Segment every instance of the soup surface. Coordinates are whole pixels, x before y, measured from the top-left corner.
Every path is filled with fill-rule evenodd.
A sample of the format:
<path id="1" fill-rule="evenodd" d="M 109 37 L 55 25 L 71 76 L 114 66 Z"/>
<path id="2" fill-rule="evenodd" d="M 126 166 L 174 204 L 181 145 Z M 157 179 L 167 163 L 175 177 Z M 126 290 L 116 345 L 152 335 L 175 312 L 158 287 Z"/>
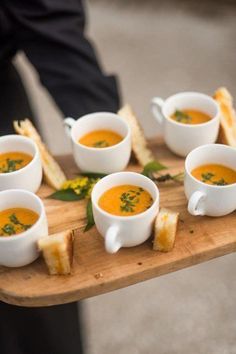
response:
<path id="1" fill-rule="evenodd" d="M 6 153 L 0 154 L 0 173 L 6 173 L 13 172 L 22 168 L 31 162 L 33 158 L 31 155 L 21 152 L 10 152 Z"/>
<path id="2" fill-rule="evenodd" d="M 231 184 L 236 183 L 236 171 L 230 168 L 223 165 L 217 164 L 207 164 L 198 167 L 192 170 L 192 175 L 197 179 L 203 182 L 208 184 L 222 186 Z"/>
<path id="3" fill-rule="evenodd" d="M 29 209 L 23 208 L 9 208 L 11 209 L 6 209 L 2 211 L 0 211 L 0 236 L 10 236 L 14 235 L 19 234 L 27 230 L 34 224 L 35 224 L 39 217 L 38 214 L 33 211 Z"/>
<path id="4" fill-rule="evenodd" d="M 102 209 L 111 214 L 121 216 L 129 216 L 138 214 L 143 212 L 149 208 L 153 204 L 153 200 L 151 196 L 147 191 L 140 187 L 132 185 L 119 185 L 121 186 L 116 186 L 110 189 L 103 193 L 98 202 L 99 205 Z"/>
<path id="5" fill-rule="evenodd" d="M 123 140 L 123 137 L 115 132 L 114 132 L 110 130 L 97 130 L 89 133 L 80 138 L 79 143 L 86 146 L 90 147 L 99 148 L 103 148 L 112 146 L 117 144 Z"/>
<path id="6" fill-rule="evenodd" d="M 176 110 L 172 116 L 171 115 L 171 119 L 183 124 L 192 124 L 194 125 L 204 123 L 210 120 L 211 118 L 210 116 L 202 112 L 197 110 L 186 109 L 184 110 Z"/>

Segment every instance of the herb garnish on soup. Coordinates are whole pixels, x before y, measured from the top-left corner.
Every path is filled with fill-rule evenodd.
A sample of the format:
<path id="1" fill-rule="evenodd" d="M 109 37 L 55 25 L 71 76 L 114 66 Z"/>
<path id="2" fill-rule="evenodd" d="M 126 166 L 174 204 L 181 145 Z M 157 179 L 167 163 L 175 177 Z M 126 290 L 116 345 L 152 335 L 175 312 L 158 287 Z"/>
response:
<path id="1" fill-rule="evenodd" d="M 177 122 L 184 124 L 194 124 L 192 125 L 200 124 L 204 123 L 210 120 L 211 118 L 210 116 L 200 111 L 196 110 L 189 109 L 185 109 L 183 110 L 177 110 L 171 115 L 171 119 L 175 120 Z"/>
<path id="2" fill-rule="evenodd" d="M 79 139 L 79 143 L 88 147 L 100 148 L 104 148 L 112 146 L 117 144 L 123 140 L 123 137 L 117 133 L 113 131 L 109 130 L 96 130 L 86 134 Z"/>
<path id="3" fill-rule="evenodd" d="M 218 164 L 205 164 L 207 165 L 202 165 L 192 170 L 192 175 L 197 179 L 204 183 L 219 186 L 223 186 L 231 184 L 236 183 L 236 171 L 231 168 Z"/>
<path id="4" fill-rule="evenodd" d="M 129 216 L 138 214 L 143 212 L 149 208 L 153 204 L 153 200 L 150 194 L 144 189 L 138 186 L 130 185 L 119 185 L 121 186 L 116 186 L 106 191 L 100 198 L 98 203 L 101 208 L 111 214 L 121 216 Z"/>
<path id="5" fill-rule="evenodd" d="M 31 155 L 21 152 L 6 152 L 8 153 L 4 153 L 0 154 L 0 173 L 7 173 L 14 172 L 24 167 L 28 164 L 30 163 L 33 158 Z"/>
<path id="6" fill-rule="evenodd" d="M 33 211 L 29 209 L 23 208 L 9 208 L 11 209 L 6 209 L 2 211 L 0 211 L 0 236 L 10 236 L 14 235 L 19 234 L 27 230 L 35 224 L 39 217 L 38 214 Z"/>

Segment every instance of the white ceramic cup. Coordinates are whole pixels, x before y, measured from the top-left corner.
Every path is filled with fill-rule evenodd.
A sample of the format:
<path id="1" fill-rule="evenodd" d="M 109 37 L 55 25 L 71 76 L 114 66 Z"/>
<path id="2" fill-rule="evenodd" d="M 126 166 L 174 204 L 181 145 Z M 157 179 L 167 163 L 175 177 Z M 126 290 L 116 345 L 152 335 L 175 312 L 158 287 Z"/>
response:
<path id="1" fill-rule="evenodd" d="M 113 113 L 105 112 L 99 112 L 86 115 L 76 120 L 72 118 L 67 118 L 63 121 L 67 130 L 70 130 L 69 134 L 71 138 L 73 147 L 73 155 L 76 163 L 80 170 L 86 172 L 95 172 L 107 174 L 122 171 L 128 164 L 131 153 L 131 133 L 128 124 L 117 115 Z M 123 139 L 120 143 L 106 148 L 98 148 L 88 147 L 81 144 L 78 141 L 81 137 L 90 132 L 96 130 L 103 130 L 101 129 L 111 130 L 121 135 Z"/>
<path id="2" fill-rule="evenodd" d="M 170 150 L 176 154 L 184 157 L 191 151 L 197 147 L 206 144 L 214 143 L 216 140 L 218 135 L 220 120 L 220 110 L 217 102 L 211 97 L 202 93 L 192 92 L 183 92 L 171 96 L 164 101 L 164 100 L 158 97 L 153 98 L 151 102 L 151 107 L 153 115 L 161 127 L 165 141 Z M 182 110 L 184 109 L 189 109 L 198 110 L 210 116 L 211 120 L 201 124 L 192 125 L 179 123 L 169 117 L 177 110 Z"/>
<path id="3" fill-rule="evenodd" d="M 46 215 L 43 203 L 39 197 L 32 193 L 24 190 L 14 189 L 0 192 L 0 211 L 11 208 L 26 208 L 36 212 L 39 216 L 39 218 L 33 226 L 21 234 L 9 236 L 0 236 L 0 265 L 11 267 L 20 267 L 31 263 L 38 257 L 39 253 L 37 249 L 37 240 L 44 236 L 48 236 L 48 227 Z"/>
<path id="4" fill-rule="evenodd" d="M 191 173 L 193 169 L 199 166 L 207 164 L 221 164 L 236 170 L 236 149 L 222 144 L 209 144 L 197 148 L 188 154 L 185 163 L 185 178 L 184 183 L 185 193 L 188 200 L 188 210 L 191 215 L 203 215 L 214 216 L 214 217 L 226 215 L 232 212 L 236 209 L 236 183 L 224 186 L 210 185 L 197 180 Z"/>
<path id="5" fill-rule="evenodd" d="M 105 239 L 105 247 L 107 252 L 111 253 L 115 253 L 122 247 L 130 247 L 138 245 L 146 241 L 150 237 L 152 230 L 154 220 L 159 210 L 159 191 L 155 183 L 148 178 L 140 174 L 132 172 L 121 172 L 119 173 L 112 174 L 101 179 L 95 186 L 92 192 L 92 199 L 93 213 L 96 226 L 99 232 Z M 124 184 L 135 185 L 141 187 L 149 192 L 154 201 L 151 207 L 142 213 L 131 216 L 118 216 L 110 214 L 99 207 L 98 203 L 99 199 L 104 192 L 113 187 Z"/>
<path id="6" fill-rule="evenodd" d="M 38 190 L 41 184 L 42 178 L 42 167 L 39 150 L 37 146 L 32 139 L 26 137 L 15 135 L 7 135 L 0 137 L 0 154 L 10 152 L 21 152 L 26 153 L 32 156 L 33 158 L 29 164 L 22 168 L 16 171 L 8 173 L 0 173 L 0 191 L 8 189 L 24 189 L 34 193 Z"/>

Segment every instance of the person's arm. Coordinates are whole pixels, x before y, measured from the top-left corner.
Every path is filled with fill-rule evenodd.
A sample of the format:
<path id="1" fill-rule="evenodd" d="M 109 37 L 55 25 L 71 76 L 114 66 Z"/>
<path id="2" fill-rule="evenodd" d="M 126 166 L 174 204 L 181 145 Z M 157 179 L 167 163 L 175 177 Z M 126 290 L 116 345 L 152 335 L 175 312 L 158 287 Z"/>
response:
<path id="1" fill-rule="evenodd" d="M 102 71 L 93 48 L 84 35 L 85 18 L 83 6 L 81 0 L 12 0 L 6 2 L 5 7 L 16 29 L 16 39 L 19 46 L 25 53 L 38 72 L 42 83 L 49 91 L 62 111 L 67 116 L 71 116 L 78 117 L 89 112 L 100 111 L 116 111 L 119 107 L 119 96 L 116 81 L 113 76 L 106 76 Z"/>

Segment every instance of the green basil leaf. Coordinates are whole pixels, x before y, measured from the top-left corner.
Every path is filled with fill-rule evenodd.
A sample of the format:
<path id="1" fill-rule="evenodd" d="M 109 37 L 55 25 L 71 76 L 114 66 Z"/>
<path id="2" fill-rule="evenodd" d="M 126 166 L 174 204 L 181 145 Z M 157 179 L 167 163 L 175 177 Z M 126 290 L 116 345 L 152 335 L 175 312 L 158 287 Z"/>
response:
<path id="1" fill-rule="evenodd" d="M 57 200 L 66 201 L 77 201 L 85 198 L 86 194 L 87 193 L 83 192 L 80 194 L 76 194 L 74 190 L 72 189 L 67 189 L 65 190 L 61 190 L 57 191 L 52 194 L 48 196 L 48 198 Z"/>
<path id="2" fill-rule="evenodd" d="M 85 228 L 84 231 L 85 232 L 87 231 L 94 226 L 95 223 L 94 220 L 92 206 L 92 202 L 90 198 L 87 204 L 86 214 L 87 218 L 87 223 Z"/>
<path id="3" fill-rule="evenodd" d="M 105 175 L 107 174 L 92 172 L 84 172 L 79 175 L 84 176 L 90 178 L 102 178 L 108 175 Z"/>
<path id="4" fill-rule="evenodd" d="M 151 177 L 152 174 L 159 171 L 166 169 L 167 169 L 167 167 L 163 165 L 159 162 L 155 160 L 153 161 L 152 161 L 145 165 L 143 170 L 142 173 L 144 175 L 148 177 Z"/>

